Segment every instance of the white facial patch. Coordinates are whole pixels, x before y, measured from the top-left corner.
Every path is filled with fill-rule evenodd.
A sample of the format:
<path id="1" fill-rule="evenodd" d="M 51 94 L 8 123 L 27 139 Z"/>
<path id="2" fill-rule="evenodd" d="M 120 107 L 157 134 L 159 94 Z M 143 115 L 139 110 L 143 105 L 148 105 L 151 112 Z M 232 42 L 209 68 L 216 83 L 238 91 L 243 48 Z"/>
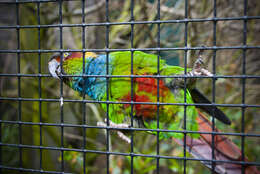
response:
<path id="1" fill-rule="evenodd" d="M 61 70 L 60 67 L 59 63 L 60 64 L 59 62 L 54 59 L 52 60 L 48 63 L 48 65 L 49 71 L 53 77 L 59 79 L 58 74 L 60 74 Z"/>

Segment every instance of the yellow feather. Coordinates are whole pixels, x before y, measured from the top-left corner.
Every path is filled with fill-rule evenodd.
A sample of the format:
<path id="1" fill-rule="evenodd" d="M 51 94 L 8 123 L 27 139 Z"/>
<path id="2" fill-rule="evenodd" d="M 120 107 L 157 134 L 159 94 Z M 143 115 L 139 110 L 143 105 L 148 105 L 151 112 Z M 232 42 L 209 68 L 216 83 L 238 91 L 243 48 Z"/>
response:
<path id="1" fill-rule="evenodd" d="M 91 57 L 96 58 L 97 56 L 98 55 L 92 52 L 85 52 L 85 57 Z"/>

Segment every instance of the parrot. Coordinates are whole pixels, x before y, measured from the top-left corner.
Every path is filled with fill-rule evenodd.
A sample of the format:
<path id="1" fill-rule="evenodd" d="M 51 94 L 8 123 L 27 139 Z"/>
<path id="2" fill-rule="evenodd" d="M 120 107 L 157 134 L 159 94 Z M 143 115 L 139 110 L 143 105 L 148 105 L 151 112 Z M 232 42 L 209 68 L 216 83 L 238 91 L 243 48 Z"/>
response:
<path id="1" fill-rule="evenodd" d="M 195 76 L 213 76 L 208 70 L 202 67 L 203 63 L 201 54 L 194 64 L 193 68 L 187 68 L 186 72 L 184 67 L 168 65 L 165 60 L 154 54 L 150 54 L 140 51 L 117 51 L 99 55 L 93 52 L 67 52 L 54 54 L 50 59 L 48 63 L 48 68 L 51 75 L 56 79 L 60 79 L 71 88 L 83 95 L 86 95 L 96 101 L 108 101 L 111 103 L 101 102 L 101 107 L 104 111 L 108 111 L 108 119 L 98 123 L 101 126 L 107 126 L 107 121 L 110 127 L 121 128 L 126 128 L 135 127 L 148 129 L 151 134 L 158 134 L 160 140 L 173 139 L 177 144 L 183 145 L 185 141 L 187 151 L 193 156 L 199 159 L 207 159 L 201 161 L 206 167 L 212 168 L 211 162 L 206 160 L 212 160 L 212 141 L 213 136 L 210 134 L 200 134 L 194 132 L 219 132 L 218 128 L 213 128 L 212 124 L 202 111 L 203 111 L 219 120 L 225 124 L 230 125 L 232 121 L 219 109 L 213 105 L 192 105 L 195 103 L 203 103 L 210 104 L 211 102 L 195 87 L 196 83 L 196 78 L 187 78 Z M 223 135 L 219 134 L 214 134 L 214 156 L 215 160 L 238 161 L 242 160 L 242 152 L 230 139 Z M 214 172 L 219 173 L 242 173 L 242 165 L 238 163 L 233 163 L 215 162 Z M 255 166 L 249 165 L 244 165 L 245 173 L 260 173 Z M 119 136 L 129 144 L 131 140 L 125 135 L 121 131 L 117 130 Z M 151 131 L 155 129 L 165 129 L 174 131 L 161 131 L 163 132 Z M 173 77 L 187 75 L 186 81 L 181 77 Z M 190 131 L 185 135 L 180 131 Z M 183 103 L 187 104 L 184 108 Z M 249 160 L 245 157 L 245 161 Z"/>

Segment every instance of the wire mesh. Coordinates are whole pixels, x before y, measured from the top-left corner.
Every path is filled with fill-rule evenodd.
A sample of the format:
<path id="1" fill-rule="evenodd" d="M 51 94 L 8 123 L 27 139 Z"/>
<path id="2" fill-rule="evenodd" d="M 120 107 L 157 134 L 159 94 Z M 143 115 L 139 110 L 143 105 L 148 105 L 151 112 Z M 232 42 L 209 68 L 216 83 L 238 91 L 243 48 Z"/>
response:
<path id="1" fill-rule="evenodd" d="M 85 21 L 86 13 L 86 0 L 81 0 L 82 7 L 81 11 L 82 23 L 72 24 L 65 24 L 63 21 L 63 3 L 71 0 L 17 0 L 15 1 L 1 1 L 0 5 L 15 5 L 16 21 L 15 25 L 0 25 L 0 30 L 8 29 L 11 30 L 16 30 L 16 49 L 1 49 L 0 54 L 6 54 L 10 53 L 16 56 L 17 73 L 0 73 L 0 77 L 8 77 L 17 78 L 17 97 L 0 96 L 0 101 L 17 102 L 17 120 L 0 120 L 0 173 L 4 170 L 9 171 L 31 172 L 42 173 L 62 173 L 66 172 L 65 162 L 66 152 L 78 152 L 83 154 L 82 167 L 82 173 L 87 173 L 87 155 L 90 153 L 106 155 L 106 173 L 112 173 L 110 167 L 112 162 L 111 156 L 123 156 L 130 157 L 130 172 L 134 174 L 134 162 L 136 157 L 152 158 L 156 158 L 156 168 L 155 173 L 163 173 L 160 169 L 160 163 L 161 159 L 173 159 L 182 161 L 183 167 L 182 173 L 189 173 L 186 169 L 189 161 L 202 161 L 210 163 L 211 167 L 211 172 L 214 173 L 216 163 L 229 163 L 242 165 L 242 169 L 241 173 L 245 173 L 245 166 L 251 165 L 260 166 L 260 163 L 256 161 L 246 161 L 245 152 L 245 138 L 249 137 L 256 138 L 260 138 L 260 133 L 248 133 L 245 129 L 245 112 L 246 108 L 253 108 L 260 109 L 260 104 L 246 104 L 246 80 L 251 79 L 260 79 L 260 75 L 247 75 L 246 68 L 247 50 L 260 49 L 260 45 L 247 45 L 248 38 L 247 34 L 248 22 L 252 20 L 256 21 L 260 19 L 260 16 L 248 16 L 248 1 L 244 0 L 244 4 L 243 15 L 236 17 L 218 17 L 217 10 L 217 1 L 213 0 L 213 17 L 200 19 L 200 18 L 189 18 L 189 1 L 185 0 L 184 5 L 184 19 L 161 20 L 161 0 L 156 0 L 157 7 L 154 13 L 157 13 L 156 19 L 147 21 L 137 21 L 134 14 L 135 6 L 134 0 L 130 4 L 130 20 L 121 22 L 111 22 L 109 7 L 111 1 L 105 0 L 105 22 L 89 23 Z M 187 78 L 212 79 L 212 104 L 188 104 L 184 94 L 184 103 L 164 103 L 159 101 L 160 95 L 159 88 L 157 88 L 157 102 L 138 102 L 134 101 L 134 78 L 140 78 L 143 77 L 148 77 L 157 79 L 157 86 L 160 86 L 159 79 L 171 77 L 176 78 L 184 78 L 184 90 L 186 95 L 187 89 Z M 63 53 L 65 52 L 105 52 L 107 58 L 106 75 L 61 75 L 60 82 L 59 99 L 46 98 L 42 89 L 44 78 L 50 78 L 52 75 L 42 72 L 42 59 L 45 59 L 42 54 L 51 53 Z M 212 132 L 194 131 L 186 130 L 186 108 L 189 106 L 211 106 L 241 108 L 241 129 L 238 133 L 230 132 L 215 132 L 215 118 L 212 119 Z M 131 128 L 119 128 L 109 127 L 109 122 L 107 122 L 107 127 L 101 126 L 88 125 L 86 119 L 87 111 L 86 104 L 102 104 L 107 104 L 106 117 L 109 121 L 109 105 L 116 104 L 127 104 L 131 105 Z M 63 77 L 83 77 L 83 79 L 90 77 L 106 78 L 106 89 L 107 97 L 105 101 L 94 101 L 83 95 L 82 99 L 64 99 Z M 60 114 L 59 123 L 52 123 L 44 122 L 42 105 L 49 102 L 60 103 L 61 101 L 65 103 L 80 103 L 82 106 L 82 124 L 68 123 L 64 122 L 64 105 L 60 105 Z M 213 57 L 212 64 L 214 77 L 187 77 L 188 59 L 188 51 L 207 50 L 213 51 Z M 216 135 L 238 136 L 241 137 L 241 145 L 242 157 L 240 161 L 215 160 L 215 144 L 214 140 Z M 216 55 L 219 50 L 242 50 L 242 75 L 216 75 Z M 240 104 L 216 104 L 216 79 L 241 79 L 242 89 L 242 99 Z M 217 23 L 224 21 L 243 21 L 243 44 L 239 46 L 217 46 Z M 201 159 L 188 157 L 186 147 L 186 137 L 188 133 L 193 133 L 208 134 L 212 136 L 212 159 Z M 160 75 L 159 67 L 160 51 L 183 51 L 185 74 L 169 76 Z M 184 106 L 184 117 L 183 126 L 184 130 L 173 130 L 159 129 L 159 115 L 160 107 L 164 105 Z M 135 75 L 133 69 L 133 56 L 135 51 L 153 51 L 158 54 L 157 75 Z M 150 129 L 133 127 L 133 112 L 135 104 L 143 104 L 156 105 L 157 109 L 157 129 Z M 188 37 L 189 27 L 192 23 L 199 23 L 212 22 L 213 27 L 212 36 L 212 46 L 200 47 L 202 46 L 189 47 Z M 183 153 L 183 157 L 161 155 L 159 135 L 160 132 L 184 133 Z M 184 47 L 161 47 L 161 25 L 179 23 L 184 24 Z M 109 79 L 118 77 L 131 77 L 131 101 L 127 102 L 117 102 L 109 100 Z M 109 53 L 117 51 L 131 51 L 131 75 L 109 75 Z M 157 25 L 156 43 L 156 47 L 146 48 L 134 48 L 134 42 L 135 36 L 134 32 L 135 26 L 142 24 L 152 24 Z M 143 131 L 157 132 L 156 141 L 156 152 L 152 155 L 149 154 L 135 153 L 134 148 L 135 147 L 134 140 L 135 136 L 134 132 L 140 132 Z M 113 38 L 109 37 L 111 27 L 116 25 L 125 26 L 130 26 L 131 30 L 130 35 L 130 48 L 110 48 L 110 43 Z M 126 130 L 131 132 L 131 136 L 130 153 L 120 152 L 115 152 L 111 150 L 111 139 L 110 132 L 114 130 Z M 86 27 L 101 26 L 105 27 L 105 49 L 91 49 L 87 48 L 86 39 Z M 87 132 L 94 128 L 106 130 L 106 150 L 97 150 L 87 149 Z M 82 31 L 81 39 L 82 45 L 82 49 L 64 49 L 64 29 L 74 27 L 80 27 Z M 20 25 L 20 5 L 28 3 L 36 4 L 37 10 L 37 25 Z M 59 29 L 59 49 L 43 49 L 41 46 L 41 29 Z M 46 3 L 57 3 L 58 7 L 58 16 L 59 20 L 58 24 L 43 24 L 40 15 L 41 6 Z M 67 128 L 78 128 L 82 129 L 83 143 L 81 148 L 67 148 L 64 141 L 64 130 Z M 21 72 L 21 54 L 32 54 L 34 53 L 38 55 L 38 71 L 34 74 L 28 74 Z M 36 29 L 38 37 L 38 49 L 21 49 L 21 30 Z M 60 168 L 56 171 L 45 170 L 43 164 L 46 159 L 43 153 L 47 150 L 58 151 L 60 154 Z M 22 97 L 21 85 L 23 78 L 31 78 L 38 83 L 38 98 Z M 43 131 L 44 127 L 57 127 L 60 131 L 59 146 L 44 146 Z M 37 102 L 39 107 L 38 116 L 38 121 L 25 121 L 22 117 L 23 102 Z M 39 127 L 39 145 L 34 145 L 24 144 L 23 126 L 27 125 Z M 3 124 L 18 125 L 18 143 L 7 143 L 2 140 L 3 134 Z M 2 147 L 9 147 L 18 148 L 19 164 L 15 166 L 9 166 L 2 163 L 4 157 L 5 159 L 5 152 Z M 39 150 L 39 164 L 38 168 L 28 168 L 24 165 L 24 161 L 27 157 L 23 153 L 24 149 L 29 150 Z M 85 72 L 85 59 L 83 59 L 83 72 Z"/>

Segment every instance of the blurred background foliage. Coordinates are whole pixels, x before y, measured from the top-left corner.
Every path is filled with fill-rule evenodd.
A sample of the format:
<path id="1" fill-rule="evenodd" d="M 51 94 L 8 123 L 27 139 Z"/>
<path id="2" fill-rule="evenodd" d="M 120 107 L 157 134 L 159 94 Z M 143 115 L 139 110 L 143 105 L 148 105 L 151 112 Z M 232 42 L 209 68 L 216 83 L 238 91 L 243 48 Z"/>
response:
<path id="1" fill-rule="evenodd" d="M 51 126 L 24 124 L 1 123 L 2 142 L 13 144 L 37 145 L 56 147 L 60 147 L 62 142 L 64 147 L 74 149 L 83 149 L 83 129 L 75 127 L 64 127 L 64 135 L 61 137 L 61 128 L 57 126 Z M 60 171 L 62 158 L 60 150 L 35 149 L 21 148 L 22 165 L 20 162 L 19 147 L 2 146 L 2 165 L 21 167 L 54 171 Z M 4 54 L 0 53 L 0 73 L 6 73 L 15 74 L 19 72 L 23 74 L 48 74 L 47 63 L 52 54 L 48 53 L 20 53 L 20 60 L 15 53 Z M 48 27 L 43 28 L 23 28 L 19 30 L 20 41 L 19 45 L 22 50 L 51 50 L 60 48 L 60 28 Z M 105 48 L 106 38 L 106 26 L 88 26 L 83 32 L 81 27 L 63 27 L 63 49 L 82 49 L 82 32 L 86 33 L 86 48 L 99 49 Z M 20 102 L 21 112 L 21 121 L 31 123 L 61 123 L 60 102 L 38 102 L 29 100 Z M 20 25 L 44 25 L 59 24 L 59 2 L 40 3 L 39 20 L 38 22 L 37 3 L 24 3 L 19 5 L 19 19 Z M 47 99 L 59 99 L 60 93 L 60 81 L 50 77 L 21 77 L 20 97 L 36 99 L 42 98 Z M 216 32 L 216 46 L 239 46 L 243 44 L 243 20 L 238 20 L 217 21 Z M 239 49 L 225 49 L 216 51 L 216 74 L 223 75 L 242 75 L 243 52 Z M 216 103 L 233 104 L 242 104 L 242 80 L 235 78 L 223 78 L 216 81 Z M 196 22 L 188 24 L 188 47 L 194 47 L 204 45 L 213 47 L 213 22 Z M 160 47 L 164 48 L 171 47 L 184 47 L 184 23 L 166 23 L 160 25 Z M 134 48 L 150 48 L 157 47 L 158 24 L 135 24 L 133 33 L 134 37 L 133 44 Z M 111 25 L 109 29 L 109 48 L 131 48 L 131 25 Z M 114 22 L 126 22 L 131 20 L 130 10 L 131 0 L 110 0 L 109 5 L 109 21 Z M 161 0 L 160 9 L 160 20 L 184 19 L 184 0 Z M 134 1 L 134 20 L 139 21 L 153 21 L 157 19 L 157 2 L 153 0 Z M 85 4 L 85 23 L 95 23 L 106 22 L 105 0 L 87 0 Z M 63 1 L 62 6 L 62 23 L 67 24 L 80 24 L 82 20 L 82 1 Z M 139 131 L 134 134 L 134 152 L 143 154 L 156 155 L 156 137 Z M 213 0 L 204 0 L 200 1 L 190 0 L 188 6 L 188 18 L 208 18 L 213 17 Z M 217 17 L 243 17 L 243 0 L 229 0 L 227 1 L 217 1 Z M 90 128 L 86 130 L 86 149 L 106 151 L 106 130 Z M 73 103 L 65 102 L 63 114 L 64 123 L 82 125 L 84 116 L 82 103 Z M 242 109 L 235 107 L 223 107 L 222 109 L 232 121 L 232 126 L 226 126 L 216 121 L 217 126 L 225 132 L 241 132 L 241 121 Z M 106 154 L 86 153 L 86 173 L 106 173 Z M 65 172 L 82 173 L 83 169 L 83 153 L 74 151 L 64 151 Z M 18 97 L 18 77 L 12 76 L 0 76 L 0 97 Z M 0 102 L 1 120 L 10 121 L 19 121 L 19 101 L 6 100 Z M 131 157 L 111 155 L 109 169 L 112 174 L 130 174 Z M 259 79 L 246 79 L 245 98 L 245 104 L 260 104 L 260 84 Z M 245 108 L 245 132 L 259 134 L 260 115 L 259 108 Z M 248 49 L 246 53 L 246 75 L 260 75 L 260 68 L 259 49 Z M 156 158 L 134 157 L 134 173 L 156 173 Z M 17 34 L 16 29 L 1 29 L 0 36 L 0 49 L 17 49 Z M 245 137 L 245 152 L 252 161 L 260 162 L 260 146 L 255 145 L 260 143 L 259 137 Z M 16 25 L 16 17 L 15 4 L 7 4 L 0 7 L 0 25 Z M 260 24 L 259 20 L 247 20 L 247 44 L 251 46 L 260 45 L 259 36 Z M 160 159 L 160 173 L 181 173 L 183 169 L 183 161 L 170 159 Z M 96 125 L 96 121 L 101 121 L 104 114 L 96 104 L 88 103 L 86 107 L 86 113 L 85 117 L 87 125 Z M 160 55 L 170 64 L 184 66 L 184 51 L 161 51 Z M 170 141 L 162 141 L 160 145 L 160 155 L 183 156 L 183 149 Z M 112 132 L 110 138 L 110 151 L 130 153 L 130 146 L 120 139 Z M 209 173 L 211 172 L 197 161 L 187 161 L 187 173 Z M 196 86 L 212 100 L 212 81 L 208 79 L 199 79 Z M 259 16 L 260 6 L 260 1 L 248 1 L 248 16 Z M 78 94 L 64 86 L 64 99 L 82 99 Z M 212 71 L 213 59 L 213 51 L 204 51 L 208 68 Z M 188 67 L 191 67 L 198 53 L 194 51 L 188 51 Z M 241 146 L 241 137 L 229 136 L 237 145 Z"/>

